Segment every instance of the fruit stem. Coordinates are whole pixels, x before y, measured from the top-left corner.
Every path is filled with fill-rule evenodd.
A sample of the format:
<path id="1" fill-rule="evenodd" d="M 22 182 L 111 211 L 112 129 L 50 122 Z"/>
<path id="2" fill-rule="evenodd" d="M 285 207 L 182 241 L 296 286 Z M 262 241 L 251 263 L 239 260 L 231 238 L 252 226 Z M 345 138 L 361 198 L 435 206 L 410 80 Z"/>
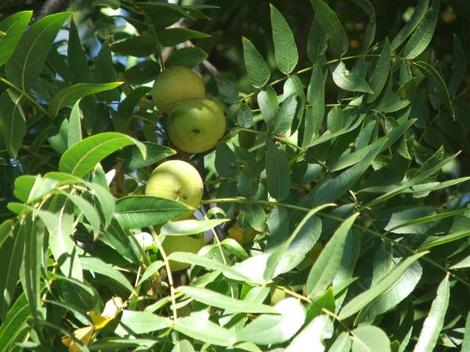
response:
<path id="1" fill-rule="evenodd" d="M 167 273 L 168 281 L 170 289 L 170 295 L 172 304 L 173 320 L 175 321 L 178 319 L 176 305 L 176 299 L 175 292 L 174 283 L 170 266 L 168 258 L 166 254 L 160 241 L 159 236 L 156 232 L 153 227 L 150 227 L 150 230 L 155 240 L 155 242 L 158 248 L 164 262 Z"/>

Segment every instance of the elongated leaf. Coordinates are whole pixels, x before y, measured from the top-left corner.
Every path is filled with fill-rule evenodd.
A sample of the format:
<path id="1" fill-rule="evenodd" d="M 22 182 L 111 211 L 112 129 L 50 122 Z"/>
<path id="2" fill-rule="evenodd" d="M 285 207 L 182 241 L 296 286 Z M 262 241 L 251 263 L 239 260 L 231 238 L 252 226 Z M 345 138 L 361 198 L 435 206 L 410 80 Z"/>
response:
<path id="1" fill-rule="evenodd" d="M 8 313 L 0 326 L 0 352 L 6 352 L 11 351 L 11 347 L 16 343 L 23 332 L 28 326 L 27 323 L 27 319 L 30 314 L 30 310 L 27 299 L 25 294 L 23 292 L 18 298 L 8 312 Z"/>
<path id="2" fill-rule="evenodd" d="M 440 2 L 439 0 L 432 0 L 431 6 L 426 12 L 424 17 L 410 38 L 405 46 L 403 56 L 407 59 L 413 59 L 420 55 L 428 46 L 432 39 L 437 22 L 439 14 Z"/>
<path id="3" fill-rule="evenodd" d="M 451 115 L 454 121 L 455 119 L 455 113 L 450 95 L 444 80 L 435 67 L 428 63 L 423 61 L 419 61 L 414 63 L 415 64 L 435 86 L 438 92 L 442 98 L 445 106 Z"/>
<path id="4" fill-rule="evenodd" d="M 100 228 L 101 222 L 97 209 L 96 209 L 84 198 L 75 194 L 66 192 L 61 193 L 66 196 L 84 216 L 93 229 L 95 241 L 100 232 Z"/>
<path id="5" fill-rule="evenodd" d="M 60 110 L 65 107 L 72 105 L 80 99 L 86 96 L 95 94 L 106 91 L 111 90 L 121 85 L 124 82 L 111 82 L 109 83 L 78 83 L 64 88 L 59 91 L 52 99 L 49 106 L 49 111 L 52 117 L 55 117 Z"/>
<path id="6" fill-rule="evenodd" d="M 352 345 L 352 352 L 365 352 L 376 351 L 391 352 L 390 340 L 385 332 L 379 328 L 375 326 L 367 325 L 363 325 L 353 330 L 352 335 L 353 342 Z"/>
<path id="7" fill-rule="evenodd" d="M 293 298 L 287 298 L 277 303 L 274 308 L 281 314 L 279 315 L 262 315 L 255 319 L 237 332 L 237 340 L 251 342 L 261 345 L 268 345 L 285 342 L 293 337 L 301 327 L 305 320 L 305 311 L 301 303 Z"/>
<path id="8" fill-rule="evenodd" d="M 202 63 L 206 58 L 207 60 L 208 54 L 204 50 L 198 47 L 184 47 L 186 48 L 179 49 L 173 52 L 169 57 L 166 62 L 166 66 L 172 66 L 178 65 L 187 67 L 192 68 Z"/>
<path id="9" fill-rule="evenodd" d="M 307 206 L 314 206 L 329 202 L 334 202 L 347 192 L 357 181 L 360 177 L 368 168 L 377 155 L 381 150 L 382 146 L 385 142 L 377 145 L 366 155 L 362 161 L 338 175 L 335 178 L 329 179 L 319 183 L 313 190 L 301 199 L 300 204 Z"/>
<path id="10" fill-rule="evenodd" d="M 22 11 L 14 14 L 8 17 L 1 22 L 0 23 L 0 31 L 4 32 L 5 36 L 0 39 L 0 67 L 4 65 L 8 60 L 13 53 L 16 47 L 22 36 L 24 31 L 30 20 L 32 15 L 32 11 Z"/>
<path id="11" fill-rule="evenodd" d="M 187 340 L 181 340 L 177 342 L 171 352 L 193 352 L 195 351 L 193 347 L 189 341 Z"/>
<path id="12" fill-rule="evenodd" d="M 435 173 L 444 165 L 457 156 L 455 155 L 451 156 L 443 160 L 442 161 L 443 153 L 443 149 L 439 147 L 439 150 L 427 160 L 423 164 L 415 174 L 414 176 L 399 186 L 385 193 L 368 203 L 368 206 L 372 206 L 389 199 L 392 198 L 425 179 L 431 175 Z"/>
<path id="13" fill-rule="evenodd" d="M 65 206 L 62 206 L 56 214 L 45 210 L 38 210 L 38 214 L 40 218 L 47 227 L 49 234 L 49 247 L 54 258 L 59 264 L 59 269 L 65 276 L 69 276 L 79 281 L 83 280 L 82 268 L 77 255 L 74 241 L 72 239 L 72 233 L 74 229 L 73 220 L 73 216 L 65 211 Z"/>
<path id="14" fill-rule="evenodd" d="M 11 157 L 16 157 L 21 146 L 26 132 L 26 121 L 21 109 L 20 103 L 21 97 L 10 97 L 6 90 L 0 97 L 0 131 L 3 135 L 3 141 Z"/>
<path id="15" fill-rule="evenodd" d="M 266 159 L 266 174 L 269 194 L 274 198 L 278 200 L 282 200 L 288 196 L 290 192 L 290 180 L 288 159 L 284 151 L 280 149 L 273 143 L 269 143 L 267 147 L 265 159 Z"/>
<path id="16" fill-rule="evenodd" d="M 260 88 L 264 86 L 269 81 L 271 73 L 268 65 L 257 49 L 249 39 L 242 37 L 244 60 L 247 72 L 252 85 L 256 88 Z"/>
<path id="17" fill-rule="evenodd" d="M 325 345 L 323 340 L 330 338 L 332 335 L 333 329 L 333 325 L 330 319 L 325 315 L 321 315 L 314 318 L 292 341 L 286 349 L 285 352 L 305 352 L 310 351 L 321 352 L 325 351 Z"/>
<path id="18" fill-rule="evenodd" d="M 68 66 L 72 74 L 72 83 L 85 82 L 89 82 L 91 78 L 91 72 L 89 67 L 88 58 L 86 53 L 82 46 L 80 41 L 80 37 L 75 23 L 72 18 L 70 25 L 68 41 L 67 46 L 67 56 Z"/>
<path id="19" fill-rule="evenodd" d="M 171 325 L 171 321 L 167 318 L 161 317 L 149 312 L 141 311 L 123 310 L 120 323 L 126 330 L 128 329 L 135 334 L 143 334 L 164 329 Z"/>
<path id="20" fill-rule="evenodd" d="M 333 80 L 337 86 L 345 90 L 355 92 L 362 92 L 372 94 L 374 93 L 363 77 L 359 74 L 348 70 L 343 62 L 340 62 L 336 67 L 332 74 Z"/>
<path id="21" fill-rule="evenodd" d="M 11 238 L 12 230 L 14 222 L 13 221 L 9 219 L 10 220 L 6 220 L 0 224 L 0 250 L 6 241 L 10 238 Z"/>
<path id="22" fill-rule="evenodd" d="M 465 329 L 463 342 L 462 343 L 462 347 L 461 352 L 466 351 L 470 349 L 470 313 L 468 313 L 466 317 Z"/>
<path id="23" fill-rule="evenodd" d="M 7 62 L 5 70 L 7 79 L 26 92 L 35 83 L 43 69 L 47 57 L 57 33 L 64 23 L 70 17 L 70 13 L 57 13 L 45 17 L 32 25 L 28 31 L 24 34 L 11 57 Z"/>
<path id="24" fill-rule="evenodd" d="M 315 11 L 315 18 L 322 29 L 328 36 L 330 50 L 336 58 L 340 58 L 347 52 L 349 45 L 349 39 L 343 26 L 340 22 L 335 12 L 322 0 L 311 0 L 313 6 Z"/>
<path id="25" fill-rule="evenodd" d="M 397 282 L 397 281 L 406 270 L 412 264 L 421 257 L 427 254 L 427 252 L 420 252 L 403 260 L 381 280 L 372 287 L 353 298 L 341 310 L 339 315 L 340 319 L 346 319 L 359 311 L 365 307 L 375 299 L 381 295 Z"/>
<path id="26" fill-rule="evenodd" d="M 81 121 L 83 118 L 83 113 L 80 107 L 80 98 L 74 104 L 70 114 L 69 121 L 67 137 L 67 147 L 69 148 L 73 145 L 81 141 L 82 139 L 82 132 Z"/>
<path id="27" fill-rule="evenodd" d="M 179 332 L 194 339 L 218 346 L 232 346 L 236 341 L 235 335 L 231 330 L 221 327 L 213 322 L 196 315 L 192 315 L 188 317 L 180 318 L 174 322 L 174 329 Z"/>
<path id="28" fill-rule="evenodd" d="M 195 39 L 210 38 L 210 35 L 202 32 L 186 28 L 167 28 L 162 31 L 158 33 L 158 38 L 163 46 L 175 46 L 180 43 L 184 42 L 191 39 Z"/>
<path id="29" fill-rule="evenodd" d="M 40 305 L 40 282 L 42 258 L 43 238 L 44 233 L 39 231 L 36 225 L 30 217 L 27 217 L 23 225 L 26 229 L 25 234 L 24 255 L 23 259 L 24 279 L 24 288 L 30 307 L 32 316 L 37 318 Z"/>
<path id="30" fill-rule="evenodd" d="M 382 91 L 387 81 L 389 74 L 391 63 L 391 54 L 390 45 L 387 38 L 384 45 L 376 66 L 372 74 L 370 81 L 370 87 L 373 92 L 367 99 L 368 104 L 374 102 Z"/>
<path id="31" fill-rule="evenodd" d="M 235 270 L 233 268 L 209 258 L 204 257 L 199 255 L 187 252 L 172 252 L 168 257 L 169 261 L 170 260 L 176 261 L 193 265 L 198 265 L 210 270 L 214 270 L 222 272 L 222 274 L 228 278 L 235 280 L 241 281 L 245 281 L 250 282 L 249 278 L 241 274 Z"/>
<path id="32" fill-rule="evenodd" d="M 275 118 L 279 108 L 278 98 L 276 93 L 272 87 L 268 86 L 258 93 L 257 98 L 258 104 L 265 123 L 269 126 Z"/>
<path id="33" fill-rule="evenodd" d="M 189 286 L 180 286 L 177 290 L 191 297 L 197 301 L 201 302 L 207 305 L 224 309 L 232 313 L 267 313 L 276 314 L 277 310 L 269 306 L 236 299 L 204 288 L 200 288 Z"/>
<path id="34" fill-rule="evenodd" d="M 305 110 L 304 125 L 304 134 L 302 142 L 303 147 L 309 146 L 314 140 L 318 140 L 317 135 L 318 135 L 323 123 L 325 111 L 325 86 L 327 75 L 325 70 L 322 70 L 319 66 L 312 71 L 312 72 L 307 91 L 307 101 L 312 105 Z"/>
<path id="35" fill-rule="evenodd" d="M 454 33 L 453 42 L 452 69 L 452 73 L 449 80 L 448 89 L 451 96 L 454 98 L 465 76 L 466 70 L 466 62 L 465 53 L 461 43 L 458 37 Z"/>
<path id="36" fill-rule="evenodd" d="M 369 22 L 367 27 L 365 33 L 364 37 L 363 50 L 367 50 L 373 43 L 375 37 L 376 29 L 376 19 L 375 10 L 373 4 L 368 0 L 353 0 L 369 17 Z"/>
<path id="37" fill-rule="evenodd" d="M 143 156 L 146 157 L 146 148 L 142 143 L 124 134 L 113 132 L 104 132 L 87 138 L 75 144 L 70 148 L 65 151 L 60 160 L 59 165 L 59 171 L 71 174 L 75 176 L 82 177 L 92 170 L 100 161 L 114 152 L 126 146 L 134 144 L 139 148 Z"/>
<path id="38" fill-rule="evenodd" d="M 297 111 L 298 105 L 299 107 L 298 99 L 297 95 L 292 94 L 287 97 L 282 104 L 273 122 L 274 133 L 280 135 L 285 133 L 292 128 L 292 124 Z"/>
<path id="39" fill-rule="evenodd" d="M 5 316 L 9 306 L 13 303 L 13 301 L 19 276 L 20 269 L 22 262 L 27 227 L 22 224 L 20 224 L 18 229 L 14 232 L 14 236 L 8 240 L 8 242 L 3 245 L 1 249 L 2 254 L 0 257 L 0 293 L 2 298 L 0 301 L 0 316 Z"/>
<path id="40" fill-rule="evenodd" d="M 411 17 L 404 27 L 398 33 L 393 40 L 391 44 L 391 50 L 394 51 L 414 32 L 416 28 L 422 20 L 428 10 L 429 0 L 420 0 L 417 5 Z"/>
<path id="41" fill-rule="evenodd" d="M 328 38 L 327 34 L 323 31 L 319 25 L 317 20 L 315 18 L 310 29 L 307 44 L 307 54 L 310 61 L 315 64 L 319 63 L 321 59 L 324 59 L 324 55 L 326 51 L 328 43 Z"/>
<path id="42" fill-rule="evenodd" d="M 309 297 L 314 298 L 321 296 L 326 288 L 330 285 L 334 278 L 340 265 L 343 254 L 346 238 L 352 225 L 359 214 L 356 213 L 344 221 L 336 231 L 323 250 L 315 262 L 309 273 L 306 283 L 306 290 Z"/>
<path id="43" fill-rule="evenodd" d="M 122 198 L 116 203 L 115 216 L 121 226 L 126 229 L 138 229 L 150 226 L 159 225 L 183 216 L 191 212 L 192 208 L 180 202 L 172 200 L 148 196 L 130 196 L 128 197 Z"/>
<path id="44" fill-rule="evenodd" d="M 336 339 L 329 349 L 329 352 L 349 352 L 351 348 L 352 341 L 351 340 L 346 332 L 342 332 Z"/>
<path id="45" fill-rule="evenodd" d="M 213 219 L 211 220 L 183 220 L 179 221 L 169 222 L 163 226 L 160 230 L 160 235 L 168 235 L 179 236 L 192 235 L 202 233 L 215 227 L 225 222 L 229 221 L 229 219 Z"/>
<path id="46" fill-rule="evenodd" d="M 81 257 L 80 260 L 83 270 L 91 271 L 102 275 L 107 277 L 112 280 L 117 284 L 130 292 L 133 292 L 133 287 L 125 276 L 119 271 L 108 264 L 97 258 L 91 257 Z"/>
<path id="47" fill-rule="evenodd" d="M 274 42 L 275 60 L 277 65 L 281 72 L 287 75 L 293 71 L 298 62 L 298 53 L 296 43 L 291 28 L 284 17 L 279 10 L 272 5 L 270 5 L 271 20 L 273 41 Z"/>
<path id="48" fill-rule="evenodd" d="M 425 320 L 416 345 L 413 352 L 425 352 L 434 350 L 441 331 L 444 325 L 444 321 L 450 298 L 450 289 L 449 276 L 447 275 L 438 287 L 436 297 L 433 301 L 428 315 Z"/>

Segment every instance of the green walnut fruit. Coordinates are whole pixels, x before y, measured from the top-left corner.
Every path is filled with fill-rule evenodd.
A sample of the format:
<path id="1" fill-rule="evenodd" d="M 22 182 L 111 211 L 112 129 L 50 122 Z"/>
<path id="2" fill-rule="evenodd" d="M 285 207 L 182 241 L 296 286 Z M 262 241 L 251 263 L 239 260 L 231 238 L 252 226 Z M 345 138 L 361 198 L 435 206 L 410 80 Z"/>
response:
<path id="1" fill-rule="evenodd" d="M 187 100 L 197 98 L 203 98 L 205 95 L 205 87 L 202 78 L 192 70 L 185 67 L 177 66 L 171 66 L 163 71 L 156 79 L 151 92 L 154 102 L 158 110 L 168 113 L 176 103 Z"/>
<path id="2" fill-rule="evenodd" d="M 162 163 L 154 170 L 149 179 L 145 191 L 146 195 L 179 201 L 195 208 L 199 207 L 203 193 L 203 182 L 197 170 L 189 163 L 179 160 L 171 160 Z"/>
<path id="3" fill-rule="evenodd" d="M 192 99 L 175 104 L 169 115 L 167 122 L 167 130 L 170 141 L 178 148 L 183 151 L 189 153 L 200 153 L 212 149 L 224 135 L 226 126 L 226 122 L 224 114 L 220 107 L 213 101 L 206 99 Z"/>
<path id="4" fill-rule="evenodd" d="M 175 236 L 168 236 L 163 240 L 162 246 L 164 251 L 167 256 L 174 252 L 188 252 L 196 254 L 204 245 L 204 234 L 197 234 L 199 235 Z M 172 272 L 180 271 L 190 267 L 191 264 L 172 261 L 170 260 L 169 264 Z"/>
<path id="5" fill-rule="evenodd" d="M 276 287 L 271 289 L 270 304 L 273 306 L 280 302 L 282 300 L 286 298 L 287 296 L 285 291 L 281 289 Z"/>

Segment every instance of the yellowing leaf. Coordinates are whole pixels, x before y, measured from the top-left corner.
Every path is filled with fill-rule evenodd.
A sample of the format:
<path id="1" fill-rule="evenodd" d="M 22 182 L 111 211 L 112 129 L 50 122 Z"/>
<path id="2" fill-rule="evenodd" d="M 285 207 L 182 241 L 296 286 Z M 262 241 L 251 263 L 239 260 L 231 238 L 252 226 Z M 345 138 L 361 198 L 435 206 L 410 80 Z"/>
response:
<path id="1" fill-rule="evenodd" d="M 91 341 L 94 335 L 95 331 L 95 330 L 92 326 L 88 326 L 86 327 L 80 328 L 76 330 L 75 330 L 73 334 L 75 338 L 85 345 L 88 345 Z M 62 337 L 62 342 L 65 346 L 69 347 L 69 352 L 78 352 L 80 351 L 80 347 L 75 341 L 70 338 L 66 336 Z"/>

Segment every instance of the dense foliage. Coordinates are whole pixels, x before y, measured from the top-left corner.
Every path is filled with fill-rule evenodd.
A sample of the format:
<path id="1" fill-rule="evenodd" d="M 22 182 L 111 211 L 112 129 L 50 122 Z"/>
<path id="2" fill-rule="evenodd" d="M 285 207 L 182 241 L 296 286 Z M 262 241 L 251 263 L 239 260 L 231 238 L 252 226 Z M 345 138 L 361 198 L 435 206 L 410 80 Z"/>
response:
<path id="1" fill-rule="evenodd" d="M 383 1 L 356 0 L 335 4 L 323 0 L 276 2 L 239 1 L 199 2 L 99 0 L 70 2 L 70 11 L 37 16 L 21 2 L 7 1 L 0 28 L 0 351 L 318 351 L 470 351 L 470 273 L 470 214 L 469 199 L 470 109 L 466 76 L 465 48 L 469 33 L 456 25 L 457 35 L 450 36 L 438 26 L 455 22 L 463 2 L 422 0 L 412 7 L 396 1 L 397 16 L 388 13 Z M 181 91 L 200 75 L 204 81 L 195 94 L 210 106 L 203 117 L 206 122 L 223 109 L 226 123 L 210 125 L 207 134 L 226 126 L 225 134 L 214 146 L 203 139 L 181 137 L 192 92 L 185 92 L 184 105 L 156 109 L 155 102 L 174 88 Z M 201 203 L 195 210 L 185 198 L 156 197 L 152 190 L 167 179 L 146 186 L 153 169 L 167 160 L 182 160 L 196 167 L 204 183 L 203 200 L 191 194 L 191 202 Z M 181 83 L 161 78 L 170 67 L 192 68 L 198 75 Z M 192 175 L 184 185 L 201 184 Z M 158 93 L 151 87 L 161 79 Z M 180 124 L 173 127 L 176 116 L 182 116 Z"/>

